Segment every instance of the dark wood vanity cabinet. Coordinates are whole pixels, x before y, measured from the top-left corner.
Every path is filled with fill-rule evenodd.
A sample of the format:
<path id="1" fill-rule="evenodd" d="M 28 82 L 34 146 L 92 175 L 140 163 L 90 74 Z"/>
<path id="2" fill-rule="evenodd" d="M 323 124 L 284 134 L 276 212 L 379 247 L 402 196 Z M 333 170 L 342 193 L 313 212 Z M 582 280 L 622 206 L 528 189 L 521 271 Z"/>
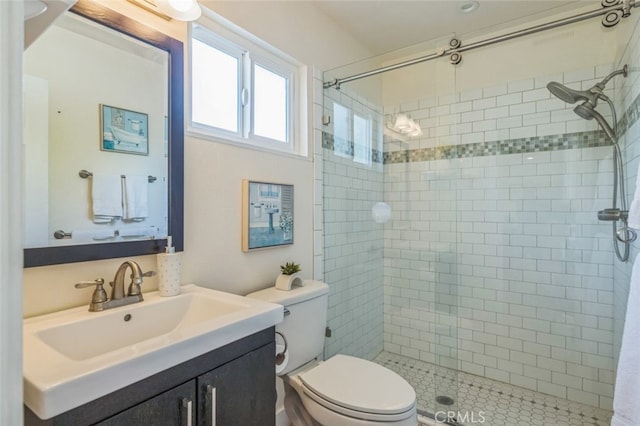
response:
<path id="1" fill-rule="evenodd" d="M 188 382 L 154 397 L 147 401 L 130 408 L 97 424 L 101 426 L 122 426 L 145 425 L 155 425 L 160 426 L 195 425 L 196 418 L 194 408 L 196 399 L 195 384 L 195 379 Z"/>
<path id="2" fill-rule="evenodd" d="M 261 369 L 270 367 L 275 372 L 274 361 L 275 349 L 261 348 L 198 377 L 197 382 L 198 406 L 197 425 L 202 426 L 241 425 L 264 425 L 271 424 L 268 420 L 275 423 L 275 374 L 271 383 L 266 380 L 256 380 L 261 374 Z M 269 363 L 265 352 L 270 350 L 271 362 Z M 261 413 L 272 413 L 265 419 Z"/>
<path id="3" fill-rule="evenodd" d="M 162 426 L 237 426 L 273 426 L 275 422 L 275 354 L 274 329 L 270 328 L 181 364 L 48 420 L 41 420 L 25 406 L 25 425 L 76 425 L 129 426 L 147 425 Z"/>

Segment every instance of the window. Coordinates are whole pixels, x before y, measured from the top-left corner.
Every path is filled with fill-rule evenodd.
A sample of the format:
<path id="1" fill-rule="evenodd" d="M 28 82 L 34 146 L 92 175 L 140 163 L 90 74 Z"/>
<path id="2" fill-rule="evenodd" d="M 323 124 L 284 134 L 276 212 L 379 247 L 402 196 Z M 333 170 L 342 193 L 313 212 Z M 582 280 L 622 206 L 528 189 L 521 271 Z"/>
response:
<path id="1" fill-rule="evenodd" d="M 372 120 L 369 115 L 352 112 L 350 109 L 334 101 L 333 108 L 334 153 L 344 157 L 353 157 L 353 161 L 363 164 L 368 165 L 372 164 Z"/>
<path id="2" fill-rule="evenodd" d="M 222 32 L 225 37 L 199 24 L 193 24 L 191 30 L 191 107 L 189 131 L 205 137 L 209 136 L 226 141 L 237 142 L 282 151 L 297 152 L 296 141 L 297 132 L 295 126 L 300 114 L 297 97 L 299 80 L 299 66 L 291 60 L 268 49 L 262 41 L 259 46 L 255 40 L 246 39 L 227 30 Z"/>
<path id="3" fill-rule="evenodd" d="M 194 71 L 192 75 L 192 122 L 236 133 L 239 129 L 239 87 L 241 64 L 241 53 L 231 54 L 212 47 L 195 38 L 192 42 L 192 67 Z"/>

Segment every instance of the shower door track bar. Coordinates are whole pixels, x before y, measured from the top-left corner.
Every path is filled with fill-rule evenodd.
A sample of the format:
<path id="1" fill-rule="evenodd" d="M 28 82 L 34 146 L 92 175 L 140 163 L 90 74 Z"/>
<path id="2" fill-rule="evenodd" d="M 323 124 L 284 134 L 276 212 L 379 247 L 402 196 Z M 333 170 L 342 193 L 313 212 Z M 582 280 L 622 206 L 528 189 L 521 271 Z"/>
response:
<path id="1" fill-rule="evenodd" d="M 458 64 L 461 58 L 460 53 L 525 36 L 575 23 L 604 15 L 603 26 L 610 27 L 617 25 L 621 18 L 630 16 L 630 8 L 640 7 L 640 0 L 621 0 L 609 6 L 604 6 L 600 9 L 568 17 L 516 31 L 471 43 L 463 46 L 457 39 L 451 40 L 449 48 L 442 48 L 431 54 L 369 71 L 342 78 L 336 78 L 322 84 L 325 89 L 335 87 L 339 90 L 342 84 L 387 72 L 450 55 L 452 64 Z M 603 0 L 603 4 L 611 4 L 611 0 Z M 608 21 L 609 16 L 616 15 L 613 21 Z"/>

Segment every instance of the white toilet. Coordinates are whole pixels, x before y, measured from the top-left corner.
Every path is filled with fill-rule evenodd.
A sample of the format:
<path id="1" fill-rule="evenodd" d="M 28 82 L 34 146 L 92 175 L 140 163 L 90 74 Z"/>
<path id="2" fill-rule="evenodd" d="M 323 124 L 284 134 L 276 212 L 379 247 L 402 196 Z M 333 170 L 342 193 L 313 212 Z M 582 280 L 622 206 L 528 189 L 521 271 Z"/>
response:
<path id="1" fill-rule="evenodd" d="M 294 287 L 289 291 L 279 290 L 274 287 L 249 294 L 249 297 L 283 305 L 285 309 L 285 318 L 275 330 L 285 336 L 287 343 L 285 360 L 276 371 L 289 386 L 284 389 L 295 390 L 303 406 L 287 406 L 287 413 L 304 411 L 304 417 L 309 417 L 319 424 L 325 426 L 363 426 L 367 425 L 402 426 L 417 426 L 416 392 L 404 379 L 387 368 L 366 360 L 344 355 L 336 355 L 323 362 L 318 360 L 322 356 L 327 315 L 328 285 L 317 281 L 305 281 L 303 287 Z M 292 405 L 298 398 L 283 398 L 283 390 L 279 388 L 278 402 L 285 400 Z M 314 423 L 297 421 L 291 417 L 292 425 Z"/>

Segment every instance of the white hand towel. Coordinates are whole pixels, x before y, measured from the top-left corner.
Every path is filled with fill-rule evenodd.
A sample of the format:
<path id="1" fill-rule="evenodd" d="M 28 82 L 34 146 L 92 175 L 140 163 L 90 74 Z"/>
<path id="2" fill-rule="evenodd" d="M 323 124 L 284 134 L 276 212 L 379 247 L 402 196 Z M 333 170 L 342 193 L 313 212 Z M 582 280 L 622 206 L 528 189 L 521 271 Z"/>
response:
<path id="1" fill-rule="evenodd" d="M 617 371 L 613 406 L 614 410 L 614 415 L 611 422 L 611 426 L 638 426 L 640 417 L 640 370 L 640 254 L 635 260 L 631 277 L 629 294 L 621 348 Z"/>
<path id="2" fill-rule="evenodd" d="M 105 175 L 97 173 L 92 176 L 92 199 L 93 221 L 96 223 L 104 223 L 111 222 L 117 218 L 122 216 L 122 188 L 121 177 L 118 175 Z"/>
<path id="3" fill-rule="evenodd" d="M 148 215 L 148 176 L 134 175 L 127 175 L 124 181 L 124 214 L 123 219 L 128 220 L 140 220 L 146 218 Z"/>
<path id="4" fill-rule="evenodd" d="M 640 229 L 640 163 L 639 166 L 636 177 L 636 183 L 634 195 L 629 211 L 628 218 L 628 226 L 635 229 Z"/>

